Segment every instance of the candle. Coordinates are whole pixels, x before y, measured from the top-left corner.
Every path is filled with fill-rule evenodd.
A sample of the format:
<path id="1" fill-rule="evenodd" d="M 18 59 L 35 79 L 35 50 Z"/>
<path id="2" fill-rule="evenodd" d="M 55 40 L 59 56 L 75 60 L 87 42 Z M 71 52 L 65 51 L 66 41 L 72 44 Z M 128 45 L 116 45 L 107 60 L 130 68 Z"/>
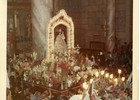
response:
<path id="1" fill-rule="evenodd" d="M 122 70 L 121 72 L 121 69 L 118 69 L 118 73 L 121 74 Z"/>
<path id="2" fill-rule="evenodd" d="M 109 73 L 106 73 L 105 76 L 105 81 L 107 82 L 110 81 L 106 79 L 109 77 Z"/>
<path id="3" fill-rule="evenodd" d="M 97 77 L 99 76 L 99 72 L 97 71 L 95 74 L 96 78 Z"/>
<path id="4" fill-rule="evenodd" d="M 119 84 L 118 83 L 118 79 L 116 78 L 113 80 L 115 81 L 115 85 Z"/>
<path id="5" fill-rule="evenodd" d="M 112 83 L 113 75 L 114 74 L 110 74 L 110 77 L 109 82 Z"/>
<path id="6" fill-rule="evenodd" d="M 125 77 L 122 77 L 122 81 L 124 82 L 125 81 Z"/>
<path id="7" fill-rule="evenodd" d="M 109 73 L 106 73 L 105 76 L 107 79 L 109 77 Z"/>
<path id="8" fill-rule="evenodd" d="M 118 69 L 119 76 L 118 81 L 119 79 L 119 86 L 120 84 L 121 78 L 120 77 L 121 71 L 122 73 L 121 69 Z"/>
<path id="9" fill-rule="evenodd" d="M 113 74 L 110 74 L 110 79 L 114 78 L 113 77 Z"/>
<path id="10" fill-rule="evenodd" d="M 102 72 L 101 70 L 101 75 L 104 75 L 104 71 L 105 73 L 104 69 Z"/>

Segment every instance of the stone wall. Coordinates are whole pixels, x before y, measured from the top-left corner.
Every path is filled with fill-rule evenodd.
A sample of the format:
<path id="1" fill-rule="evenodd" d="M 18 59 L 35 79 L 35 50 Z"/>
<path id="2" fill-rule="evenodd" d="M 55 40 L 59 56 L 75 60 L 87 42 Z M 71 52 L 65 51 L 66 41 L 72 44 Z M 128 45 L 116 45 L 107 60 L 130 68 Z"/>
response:
<path id="1" fill-rule="evenodd" d="M 127 43 L 132 42 L 132 33 L 133 35 L 132 30 L 132 4 L 133 6 L 132 0 L 116 0 L 116 36 L 118 39 L 120 43 L 129 42 Z"/>
<path id="2" fill-rule="evenodd" d="M 103 37 L 103 26 L 105 18 L 105 13 L 104 8 L 105 10 L 105 5 L 103 1 L 104 0 L 81 0 L 80 2 L 77 0 L 71 0 L 69 1 L 65 0 L 61 0 L 58 5 L 59 5 L 59 10 L 61 9 L 65 9 L 68 15 L 72 17 L 74 23 L 75 29 L 75 45 L 78 44 L 83 48 L 89 48 L 89 42 L 95 40 L 96 40 Z M 102 40 L 104 39 L 99 39 Z"/>
<path id="3" fill-rule="evenodd" d="M 71 16 L 74 22 L 75 28 L 75 44 L 79 44 L 82 48 L 89 48 L 90 41 L 98 41 L 105 42 L 106 35 L 105 32 L 104 28 L 106 17 L 106 0 L 67 0 L 54 0 L 57 1 L 57 7 L 56 12 L 60 10 L 61 9 L 65 9 L 68 15 Z M 130 42 L 131 40 L 132 33 L 131 24 L 131 0 L 116 0 L 116 36 L 120 42 Z"/>

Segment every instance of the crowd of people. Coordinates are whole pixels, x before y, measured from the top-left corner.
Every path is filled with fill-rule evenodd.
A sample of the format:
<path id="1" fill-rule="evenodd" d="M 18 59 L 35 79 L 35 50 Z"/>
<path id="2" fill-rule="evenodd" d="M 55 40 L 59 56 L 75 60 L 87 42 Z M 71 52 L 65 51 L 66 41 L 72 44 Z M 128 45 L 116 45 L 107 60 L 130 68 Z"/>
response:
<path id="1" fill-rule="evenodd" d="M 40 65 L 43 59 L 35 59 L 30 55 L 22 54 L 20 55 L 16 55 L 12 58 L 8 57 L 7 64 L 7 71 L 10 82 L 9 92 L 7 89 L 7 95 L 8 95 L 10 90 L 11 94 L 11 96 L 12 100 L 67 100 L 72 96 L 76 94 L 81 94 L 83 91 L 83 89 L 81 88 L 77 90 L 77 89 L 70 90 L 69 92 L 64 94 L 58 95 L 57 94 L 55 95 L 51 93 L 48 89 L 39 87 L 34 84 L 24 84 L 23 80 L 24 76 L 24 72 L 23 69 L 27 66 L 33 67 L 35 65 Z M 81 58 L 86 60 L 88 57 L 89 61 L 92 61 L 92 68 L 103 70 L 104 70 L 107 72 L 112 73 L 117 76 L 117 72 L 116 70 L 120 69 L 124 72 L 120 75 L 126 77 L 127 80 L 129 76 L 132 71 L 132 48 L 131 44 L 124 43 L 120 48 L 114 50 L 113 53 L 109 52 L 108 53 L 102 52 L 98 52 L 100 53 L 96 56 L 94 56 L 90 55 L 90 57 L 84 56 L 80 54 L 79 55 L 78 57 L 82 57 Z M 127 90 L 128 89 L 124 89 L 128 94 L 131 98 L 132 96 L 132 85 L 131 88 Z M 102 92 L 100 91 L 99 95 L 102 96 Z M 102 98 L 101 100 L 107 100 Z M 123 88 L 119 89 L 122 90 Z"/>
<path id="2" fill-rule="evenodd" d="M 131 44 L 127 44 L 125 41 L 125 43 L 116 49 L 114 49 L 114 50 L 111 54 L 111 52 L 106 53 L 102 51 L 103 52 L 99 52 L 97 56 L 95 58 L 96 63 L 97 63 L 95 67 L 102 69 L 106 69 L 107 71 L 112 72 L 113 72 L 114 74 L 115 70 L 120 69 L 122 69 L 124 73 L 121 75 L 129 75 L 132 71 L 132 46 Z M 93 59 L 93 57 L 90 58 Z"/>

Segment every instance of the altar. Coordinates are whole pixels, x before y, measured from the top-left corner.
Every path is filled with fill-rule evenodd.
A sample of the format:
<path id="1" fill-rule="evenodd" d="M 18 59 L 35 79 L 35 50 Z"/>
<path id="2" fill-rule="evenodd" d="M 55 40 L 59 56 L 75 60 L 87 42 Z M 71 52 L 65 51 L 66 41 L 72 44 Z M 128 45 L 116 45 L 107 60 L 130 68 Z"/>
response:
<path id="1" fill-rule="evenodd" d="M 47 41 L 48 46 L 45 58 L 40 60 L 37 59 L 37 55 L 34 51 L 29 58 L 30 59 L 24 59 L 19 57 L 15 57 L 9 62 L 16 68 L 14 68 L 16 73 L 17 71 L 19 77 L 21 81 L 22 87 L 28 87 L 32 92 L 32 88 L 36 91 L 41 93 L 48 92 L 47 95 L 49 98 L 49 100 L 62 100 L 63 97 L 67 100 L 69 99 L 72 100 L 75 98 L 79 98 L 79 100 L 90 100 L 91 98 L 95 98 L 92 100 L 100 100 L 99 97 L 106 98 L 106 97 L 115 100 L 114 97 L 115 95 L 117 99 L 120 95 L 119 91 L 120 92 L 122 88 L 124 88 L 126 77 L 121 77 L 122 70 L 118 68 L 118 73 L 116 74 L 111 73 L 104 68 L 104 69 L 99 68 L 102 67 L 96 63 L 95 58 L 93 55 L 91 60 L 90 58 L 89 60 L 88 56 L 84 56 L 80 53 L 80 49 L 79 45 L 75 46 L 74 43 L 74 25 L 71 17 L 68 16 L 66 12 L 62 8 L 58 14 L 51 19 L 47 28 L 48 28 Z M 124 91 L 123 96 L 126 95 Z M 35 95 L 34 92 L 31 94 Z M 115 93 L 117 94 L 112 94 Z"/>

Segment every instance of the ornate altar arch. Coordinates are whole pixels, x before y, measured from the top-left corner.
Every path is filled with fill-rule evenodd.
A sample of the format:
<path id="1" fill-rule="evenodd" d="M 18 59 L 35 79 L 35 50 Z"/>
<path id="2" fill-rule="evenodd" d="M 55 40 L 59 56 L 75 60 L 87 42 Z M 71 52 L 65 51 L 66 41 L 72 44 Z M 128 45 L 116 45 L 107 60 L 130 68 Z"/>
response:
<path id="1" fill-rule="evenodd" d="M 49 59 L 53 59 L 54 57 L 54 52 L 55 46 L 54 48 L 55 38 L 55 31 L 54 31 L 57 26 L 62 25 L 66 27 L 66 38 L 67 36 L 66 40 L 66 44 L 68 49 L 66 50 L 72 50 L 70 49 L 74 48 L 74 25 L 71 17 L 69 17 L 65 11 L 65 10 L 62 9 L 58 14 L 51 19 L 48 25 L 48 30 L 47 39 L 48 37 L 47 42 L 48 46 L 47 51 L 47 58 Z"/>

